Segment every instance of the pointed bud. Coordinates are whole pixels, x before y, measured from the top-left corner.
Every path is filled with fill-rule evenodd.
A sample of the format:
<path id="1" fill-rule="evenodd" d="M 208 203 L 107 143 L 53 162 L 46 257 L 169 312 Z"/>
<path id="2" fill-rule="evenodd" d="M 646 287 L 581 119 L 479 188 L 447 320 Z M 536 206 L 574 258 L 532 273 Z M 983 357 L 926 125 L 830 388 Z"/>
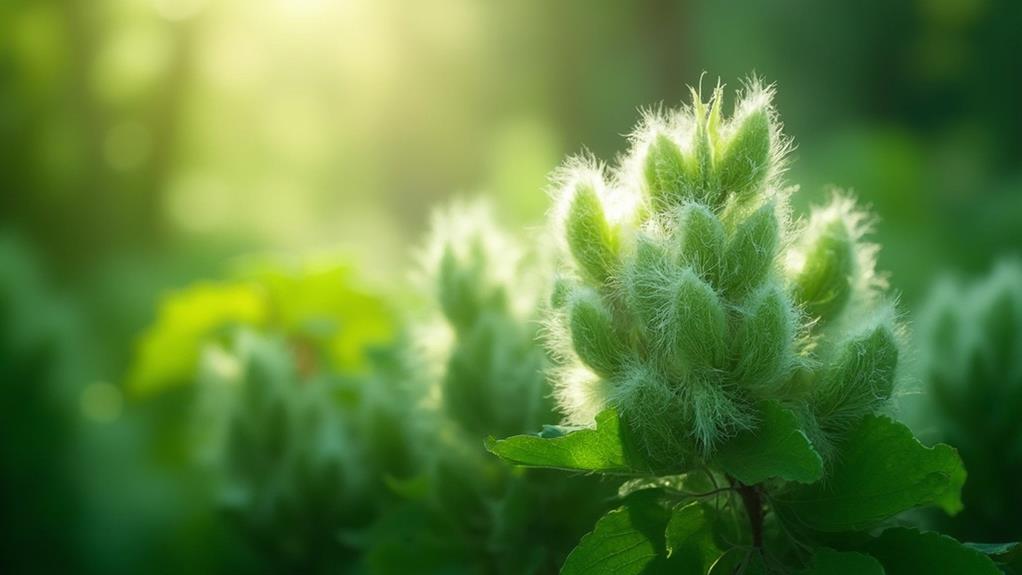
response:
<path id="1" fill-rule="evenodd" d="M 716 208 L 721 198 L 721 190 L 715 168 L 715 151 L 717 144 L 721 112 L 720 108 L 723 95 L 722 87 L 717 86 L 709 103 L 709 108 L 702 102 L 700 94 L 693 88 L 691 92 L 694 103 L 695 129 L 692 135 L 693 164 L 697 169 L 698 179 L 691 195 L 692 198 L 709 206 Z"/>
<path id="2" fill-rule="evenodd" d="M 444 314 L 452 325 L 457 329 L 462 329 L 472 324 L 479 315 L 482 304 L 479 292 L 476 288 L 476 278 L 467 270 L 460 265 L 451 247 L 447 245 L 444 249 L 440 260 L 437 279 L 438 285 L 438 298 Z"/>
<path id="3" fill-rule="evenodd" d="M 744 114 L 731 120 L 731 134 L 720 152 L 716 170 L 720 185 L 725 195 L 733 194 L 742 200 L 753 197 L 761 190 L 771 171 L 773 140 L 774 136 L 768 104 L 765 100 L 761 105 L 746 110 Z"/>
<path id="4" fill-rule="evenodd" d="M 846 222 L 841 218 L 836 218 L 819 227 L 814 236 L 809 239 L 802 266 L 794 279 L 794 294 L 797 302 L 804 307 L 808 316 L 812 318 L 830 319 L 840 314 L 849 300 L 852 290 L 852 279 L 856 269 L 856 257 L 853 235 Z"/>
<path id="5" fill-rule="evenodd" d="M 633 265 L 629 267 L 626 282 L 626 293 L 628 305 L 645 330 L 658 330 L 665 310 L 670 304 L 671 295 L 668 289 L 670 279 L 676 268 L 671 262 L 666 251 L 655 239 L 641 234 L 637 239 L 635 259 Z"/>
<path id="6" fill-rule="evenodd" d="M 599 284 L 605 283 L 612 274 L 617 262 L 617 244 L 616 239 L 606 219 L 602 202 L 591 182 L 582 182 L 577 186 L 568 211 L 566 223 L 567 241 L 572 254 L 581 269 L 589 279 Z"/>
<path id="7" fill-rule="evenodd" d="M 748 388 L 757 388 L 766 392 L 786 375 L 794 362 L 795 337 L 797 316 L 784 292 L 777 286 L 767 286 L 754 296 L 747 314 L 742 319 L 734 339 L 732 356 L 736 358 L 735 379 Z"/>
<path id="8" fill-rule="evenodd" d="M 894 387 L 899 351 L 896 336 L 888 325 L 880 324 L 858 337 L 851 339 L 841 347 L 817 394 L 816 407 L 818 418 L 824 426 L 837 427 L 847 424 L 859 417 L 873 411 L 891 396 Z"/>
<path id="9" fill-rule="evenodd" d="M 616 335 L 611 314 L 595 292 L 587 290 L 576 295 L 571 305 L 570 316 L 570 326 L 573 345 L 577 353 L 584 363 L 601 377 L 611 377 L 621 369 L 626 353 L 624 342 Z"/>
<path id="10" fill-rule="evenodd" d="M 679 234 L 681 238 L 681 263 L 690 267 L 699 275 L 712 284 L 719 282 L 725 240 L 723 227 L 715 215 L 707 208 L 698 204 L 687 204 L 682 209 L 679 221 Z"/>
<path id="11" fill-rule="evenodd" d="M 699 172 L 688 166 L 678 145 L 667 134 L 659 133 L 653 139 L 649 146 L 644 165 L 644 175 L 647 192 L 654 205 L 661 209 L 681 203 L 696 185 Z"/>
<path id="12" fill-rule="evenodd" d="M 683 270 L 674 295 L 675 312 L 672 324 L 674 341 L 678 353 L 684 363 L 694 367 L 719 367 L 724 359 L 726 328 L 726 315 L 722 304 L 716 292 L 709 285 L 698 278 L 689 270 Z"/>
<path id="13" fill-rule="evenodd" d="M 767 203 L 742 222 L 728 243 L 724 256 L 724 275 L 722 283 L 727 294 L 736 298 L 748 293 L 761 284 L 773 265 L 779 244 L 779 225 L 773 203 Z"/>

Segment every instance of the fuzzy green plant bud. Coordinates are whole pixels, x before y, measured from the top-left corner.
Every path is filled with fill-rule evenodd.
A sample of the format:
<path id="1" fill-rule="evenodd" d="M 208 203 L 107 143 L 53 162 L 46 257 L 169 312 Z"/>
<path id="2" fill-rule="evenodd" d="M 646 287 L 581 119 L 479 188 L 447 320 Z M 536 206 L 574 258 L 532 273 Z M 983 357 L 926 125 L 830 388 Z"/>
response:
<path id="1" fill-rule="evenodd" d="M 323 531 L 365 528 L 380 500 L 370 479 L 375 472 L 369 453 L 369 436 L 356 426 L 357 416 L 339 401 L 338 380 L 327 376 L 303 377 L 283 338 L 262 336 L 242 330 L 220 357 L 207 355 L 198 388 L 201 401 L 195 424 L 208 440 L 201 446 L 208 452 L 200 454 L 215 478 L 223 509 L 262 552 L 287 570 L 332 564 L 351 551 L 335 538 L 324 535 Z M 225 360 L 232 362 L 233 369 L 223 370 Z M 289 533 L 287 541 L 278 540 L 279 533 Z"/>
<path id="2" fill-rule="evenodd" d="M 723 258 L 725 239 L 725 232 L 719 219 L 704 205 L 692 203 L 682 207 L 679 219 L 681 242 L 680 250 L 681 264 L 688 266 L 705 280 L 715 285 L 719 282 Z"/>
<path id="3" fill-rule="evenodd" d="M 613 232 L 607 221 L 603 204 L 592 181 L 582 181 L 577 186 L 569 206 L 565 224 L 568 244 L 572 254 L 581 269 L 588 278 L 598 283 L 603 282 L 613 273 L 617 260 L 616 254 L 617 248 Z"/>
<path id="4" fill-rule="evenodd" d="M 573 297 L 570 313 L 570 327 L 574 348 L 584 363 L 600 376 L 611 377 L 622 369 L 627 353 L 624 343 L 617 335 L 610 312 L 602 302 L 598 294 L 590 290 L 584 290 Z"/>
<path id="5" fill-rule="evenodd" d="M 794 260 L 797 265 L 793 275 L 796 298 L 810 317 L 827 320 L 837 317 L 847 306 L 864 278 L 871 270 L 863 268 L 862 260 L 869 261 L 868 246 L 862 245 L 859 240 L 862 234 L 861 225 L 862 216 L 854 211 L 846 199 L 836 196 L 830 205 L 815 212 L 795 254 Z"/>
<path id="6" fill-rule="evenodd" d="M 779 170 L 778 163 L 774 155 L 777 148 L 775 130 L 775 124 L 772 120 L 770 108 L 767 101 L 749 101 L 732 122 L 730 133 L 721 145 L 717 170 L 721 178 L 720 184 L 725 192 L 734 194 L 739 199 L 754 197 L 761 189 L 773 171 Z"/>
<path id="7" fill-rule="evenodd" d="M 671 303 L 670 280 L 676 269 L 671 260 L 667 248 L 650 235 L 643 234 L 636 237 L 635 254 L 624 274 L 624 282 L 630 312 L 637 320 L 638 327 L 646 333 L 653 333 L 662 326 L 664 317 Z"/>
<path id="8" fill-rule="evenodd" d="M 530 262 L 516 240 L 502 231 L 487 204 L 455 205 L 436 213 L 423 276 L 435 286 L 435 306 L 443 314 L 433 314 L 418 327 L 419 356 L 427 367 L 424 385 L 433 388 L 438 396 L 443 420 L 452 421 L 471 437 L 518 433 L 541 425 L 550 415 L 551 404 L 544 372 L 546 361 L 544 350 L 536 340 L 536 323 L 530 318 L 540 299 L 540 289 L 530 283 Z M 608 232 L 597 197 L 581 192 L 575 198 L 573 215 L 585 218 L 595 214 L 603 232 Z M 552 298 L 568 308 L 576 291 L 568 282 L 560 281 Z M 583 253 L 594 254 L 587 246 Z M 590 332 L 600 336 L 603 330 Z"/>
<path id="9" fill-rule="evenodd" d="M 899 355 L 899 346 L 893 327 L 881 322 L 862 334 L 852 338 L 839 347 L 837 354 L 817 390 L 814 406 L 818 419 L 824 427 L 839 429 L 874 411 L 891 397 L 894 387 Z"/>
<path id="10" fill-rule="evenodd" d="M 678 354 L 685 365 L 695 368 L 718 368 L 722 364 L 725 351 L 725 341 L 727 326 L 727 319 L 722 301 L 712 287 L 701 280 L 689 270 L 684 270 L 678 278 L 673 299 L 674 313 L 670 315 L 671 324 L 665 330 L 671 330 Z"/>
<path id="11" fill-rule="evenodd" d="M 758 390 L 767 395 L 789 375 L 796 362 L 796 332 L 798 318 L 790 299 L 781 287 L 776 285 L 767 285 L 751 298 L 750 306 L 740 315 L 738 327 L 731 342 L 731 355 L 734 359 L 733 371 L 735 380 L 747 388 Z"/>
<path id="12" fill-rule="evenodd" d="M 887 321 L 884 329 L 861 341 L 849 335 L 866 333 L 884 300 L 873 277 L 869 249 L 859 242 L 865 227 L 850 200 L 838 197 L 832 205 L 815 211 L 801 236 L 789 217 L 789 193 L 780 181 L 787 145 L 770 102 L 772 92 L 754 82 L 741 94 L 734 118 L 723 118 L 721 88 L 705 103 L 693 91 L 693 105 L 674 112 L 648 114 L 634 135 L 632 150 L 617 169 L 606 170 L 577 159 L 566 168 L 564 198 L 572 207 L 559 229 L 583 274 L 563 274 L 562 293 L 600 294 L 598 299 L 576 300 L 572 307 L 551 309 L 549 339 L 561 364 L 555 392 L 570 423 L 585 424 L 602 409 L 614 407 L 655 460 L 677 461 L 694 452 L 709 457 L 722 442 L 757 424 L 759 406 L 777 401 L 836 435 L 842 427 L 835 423 L 878 408 L 889 396 L 897 359 L 896 324 Z M 843 255 L 832 249 L 814 249 L 832 219 L 848 227 L 856 267 L 852 295 L 862 313 L 829 330 L 813 330 L 818 320 L 802 309 L 816 310 L 815 269 L 841 269 Z M 611 197 L 621 206 L 642 206 L 614 230 L 613 242 L 598 198 Z M 610 174 L 610 179 L 580 188 L 575 182 L 591 182 L 593 174 Z M 780 265 L 801 258 L 812 264 L 798 268 Z"/>
<path id="13" fill-rule="evenodd" d="M 648 194 L 655 204 L 663 206 L 675 205 L 693 194 L 693 190 L 698 186 L 699 176 L 698 168 L 687 164 L 679 146 L 667 133 L 659 133 L 653 139 L 649 146 L 644 164 L 644 176 Z"/>
<path id="14" fill-rule="evenodd" d="M 446 246 L 440 259 L 437 277 L 439 302 L 444 313 L 454 327 L 461 329 L 467 328 L 476 320 L 486 303 L 481 299 L 486 288 L 484 279 L 478 271 L 478 255 L 471 258 L 471 263 L 460 262 L 451 246 Z M 496 294 L 489 294 L 494 300 L 489 303 L 494 304 L 500 297 Z"/>
<path id="15" fill-rule="evenodd" d="M 773 266 L 780 240 L 779 224 L 776 215 L 776 206 L 772 203 L 767 203 L 754 212 L 744 221 L 739 226 L 727 244 L 724 255 L 724 268 L 723 287 L 728 294 L 739 298 L 760 284 Z"/>

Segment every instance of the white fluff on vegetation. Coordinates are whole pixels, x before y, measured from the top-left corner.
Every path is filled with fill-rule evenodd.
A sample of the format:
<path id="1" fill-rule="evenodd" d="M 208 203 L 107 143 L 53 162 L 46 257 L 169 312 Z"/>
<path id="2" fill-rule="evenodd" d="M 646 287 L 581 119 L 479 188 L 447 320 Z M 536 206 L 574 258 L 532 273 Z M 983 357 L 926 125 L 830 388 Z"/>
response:
<path id="1" fill-rule="evenodd" d="M 739 93 L 730 119 L 723 116 L 724 89 L 716 87 L 707 103 L 693 90 L 693 104 L 676 110 L 649 110 L 631 137 L 631 150 L 611 169 L 586 156 L 569 160 L 555 177 L 557 206 L 550 217 L 563 250 L 545 332 L 557 362 L 555 394 L 569 424 L 587 425 L 602 408 L 616 408 L 656 461 L 708 456 L 724 439 L 757 425 L 757 406 L 764 400 L 778 400 L 803 415 L 812 435 L 825 444 L 860 416 L 881 409 L 893 391 L 902 335 L 873 264 L 876 248 L 863 241 L 869 220 L 847 196 L 835 195 L 831 205 L 814 210 L 805 223 L 792 222 L 787 199 L 794 190 L 782 184 L 790 142 L 784 135 L 772 103 L 773 89 L 753 79 Z"/>

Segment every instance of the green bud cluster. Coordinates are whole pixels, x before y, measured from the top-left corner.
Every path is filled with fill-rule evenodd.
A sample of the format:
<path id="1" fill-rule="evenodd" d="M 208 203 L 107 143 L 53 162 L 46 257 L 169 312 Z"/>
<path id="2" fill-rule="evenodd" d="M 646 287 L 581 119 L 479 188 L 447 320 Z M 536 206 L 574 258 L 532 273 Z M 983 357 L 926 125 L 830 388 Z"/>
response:
<path id="1" fill-rule="evenodd" d="M 862 416 L 878 409 L 892 395 L 898 362 L 900 330 L 873 268 L 874 247 L 862 241 L 868 222 L 849 199 L 837 194 L 829 205 L 814 209 L 806 222 L 791 222 L 788 204 L 790 192 L 781 183 L 789 142 L 782 134 L 772 103 L 772 90 L 753 80 L 740 95 L 731 118 L 723 118 L 723 90 L 717 86 L 707 103 L 693 90 L 693 105 L 677 111 L 648 113 L 631 138 L 631 151 L 613 171 L 588 159 L 572 160 L 559 174 L 560 204 L 554 219 L 566 253 L 553 297 L 549 331 L 560 366 L 556 395 L 571 424 L 587 424 L 601 409 L 616 407 L 655 458 L 675 460 L 686 455 L 706 456 L 724 439 L 757 425 L 759 403 L 768 400 L 783 402 L 805 418 L 805 426 L 822 444 Z"/>
<path id="2" fill-rule="evenodd" d="M 281 571 L 319 572 L 323 567 L 351 561 L 360 546 L 342 539 L 345 534 L 369 528 L 395 498 L 382 478 L 406 476 L 417 462 L 408 444 L 406 419 L 412 405 L 396 384 L 408 371 L 397 363 L 391 350 L 382 350 L 372 358 L 376 367 L 370 375 L 307 370 L 292 341 L 280 336 L 240 328 L 221 345 L 205 349 L 196 382 L 197 406 L 193 427 L 200 450 L 198 458 L 217 480 L 216 493 L 222 508 L 265 558 Z"/>
<path id="3" fill-rule="evenodd" d="M 1005 540 L 1022 536 L 1017 519 L 1004 514 L 1004 509 L 1020 509 L 1022 502 L 1015 480 L 1022 472 L 1022 350 L 1022 264 L 1017 260 L 1007 260 L 998 265 L 988 277 L 969 286 L 946 280 L 934 290 L 920 318 L 918 334 L 921 377 L 926 387 L 926 409 L 916 418 L 921 430 L 939 430 L 938 440 L 950 442 L 959 449 L 970 472 L 963 495 L 967 509 L 947 526 L 960 536 L 973 539 Z"/>
<path id="4" fill-rule="evenodd" d="M 426 259 L 426 274 L 434 288 L 435 298 L 442 315 L 441 321 L 422 330 L 420 346 L 428 349 L 439 341 L 447 344 L 430 354 L 441 368 L 435 377 L 444 413 L 473 437 L 518 433 L 535 428 L 550 418 L 552 406 L 545 376 L 546 356 L 541 346 L 536 343 L 535 325 L 529 315 L 535 311 L 535 297 L 529 289 L 521 252 L 514 241 L 503 233 L 494 221 L 489 208 L 483 204 L 457 205 L 437 213 L 433 226 L 434 234 Z"/>
<path id="5" fill-rule="evenodd" d="M 547 378 L 548 357 L 537 333 L 541 325 L 536 316 L 542 298 L 538 283 L 544 264 L 537 255 L 526 253 L 496 222 L 489 204 L 460 202 L 436 212 L 418 283 L 432 296 L 412 326 L 416 344 L 413 354 L 423 399 L 414 412 L 414 446 L 421 459 L 413 477 L 400 483 L 409 500 L 403 515 L 384 517 L 368 561 L 374 572 L 393 573 L 423 570 L 422 533 L 408 524 L 410 515 L 434 518 L 438 524 L 430 530 L 445 540 L 445 546 L 465 549 L 464 568 L 469 572 L 515 573 L 546 572 L 562 561 L 572 545 L 597 519 L 614 487 L 593 477 L 569 477 L 536 470 L 516 471 L 488 455 L 483 447 L 485 438 L 531 432 L 555 420 L 552 390 Z M 449 562 L 435 570 L 457 570 Z"/>

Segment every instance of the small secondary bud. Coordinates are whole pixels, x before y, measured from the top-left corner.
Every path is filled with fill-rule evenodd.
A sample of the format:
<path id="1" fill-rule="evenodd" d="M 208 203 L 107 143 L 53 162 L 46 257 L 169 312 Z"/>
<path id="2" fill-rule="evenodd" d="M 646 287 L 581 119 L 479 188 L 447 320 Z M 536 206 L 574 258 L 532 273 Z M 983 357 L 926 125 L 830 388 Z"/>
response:
<path id="1" fill-rule="evenodd" d="M 856 268 L 856 257 L 853 235 L 846 222 L 840 218 L 836 218 L 821 227 L 814 238 L 810 238 L 802 267 L 794 279 L 794 294 L 796 299 L 804 308 L 811 318 L 831 319 L 839 314 L 848 302 L 852 289 L 852 277 Z"/>
<path id="2" fill-rule="evenodd" d="M 719 280 L 725 240 L 723 227 L 715 215 L 707 208 L 698 204 L 687 204 L 682 209 L 679 220 L 679 234 L 681 238 L 681 263 L 690 267 L 699 275 L 712 284 L 716 284 Z"/>
<path id="3" fill-rule="evenodd" d="M 723 283 L 726 293 L 733 297 L 739 297 L 749 292 L 761 283 L 768 273 L 773 264 L 779 243 L 779 224 L 773 203 L 766 203 L 742 222 L 728 243 L 724 256 L 725 265 Z"/>
<path id="4" fill-rule="evenodd" d="M 816 410 L 822 425 L 834 424 L 840 425 L 872 411 L 875 406 L 890 398 L 894 387 L 899 351 L 896 337 L 891 328 L 881 323 L 859 337 L 851 339 L 841 347 L 818 392 Z"/>
<path id="5" fill-rule="evenodd" d="M 567 240 L 572 254 L 584 273 L 592 280 L 602 285 L 612 273 L 617 261 L 616 253 L 617 249 L 616 240 L 606 219 L 602 203 L 592 183 L 584 182 L 577 186 L 568 211 L 566 225 Z"/>
<path id="6" fill-rule="evenodd" d="M 570 325 L 573 345 L 576 352 L 585 364 L 602 377 L 610 377 L 620 370 L 625 354 L 624 343 L 616 336 L 610 312 L 603 304 L 599 296 L 589 289 L 575 296 L 570 308 Z"/>

